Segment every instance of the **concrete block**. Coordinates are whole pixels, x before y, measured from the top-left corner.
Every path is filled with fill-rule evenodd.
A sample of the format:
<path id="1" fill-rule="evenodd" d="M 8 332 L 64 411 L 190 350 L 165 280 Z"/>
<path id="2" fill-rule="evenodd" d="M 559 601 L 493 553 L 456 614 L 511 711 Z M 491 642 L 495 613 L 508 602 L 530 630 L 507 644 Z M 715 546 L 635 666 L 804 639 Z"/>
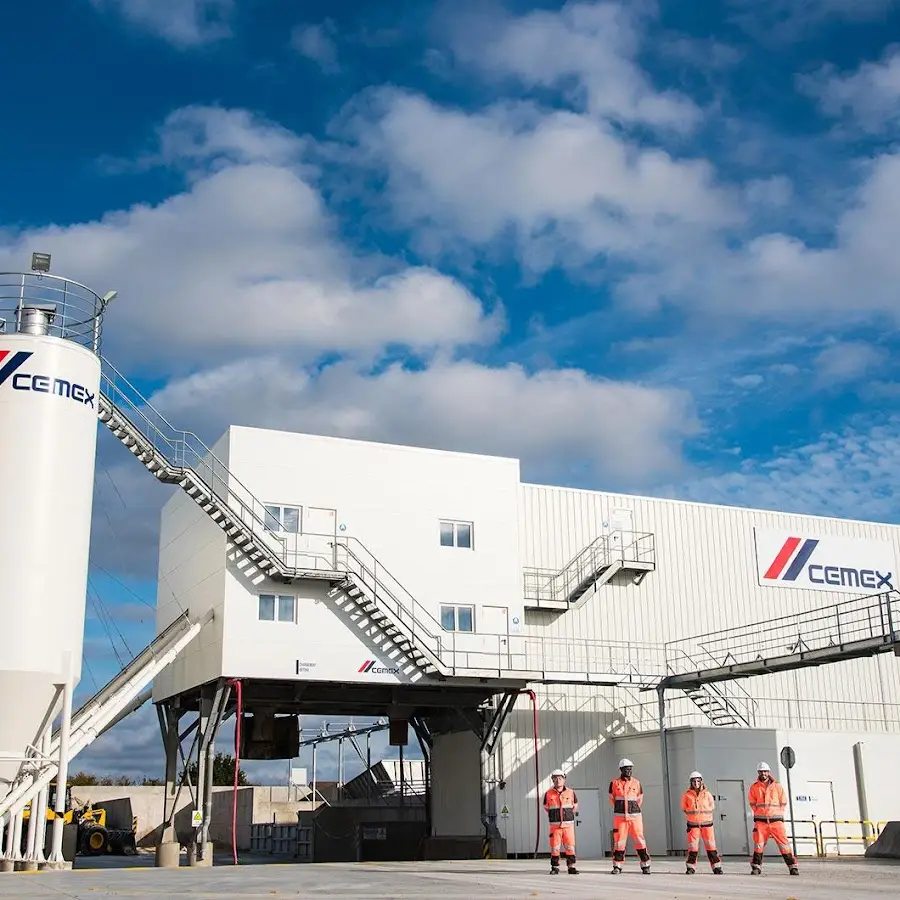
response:
<path id="1" fill-rule="evenodd" d="M 38 870 L 38 864 L 36 860 L 17 860 L 15 863 L 15 871 L 20 872 L 32 872 Z"/>
<path id="2" fill-rule="evenodd" d="M 0 873 L 13 872 L 15 863 L 14 860 L 4 859 L 0 859 Z"/>
<path id="3" fill-rule="evenodd" d="M 213 852 L 214 846 L 212 842 L 207 842 L 204 846 L 202 859 L 198 858 L 198 844 L 191 844 L 188 848 L 188 865 L 192 867 L 211 867 L 213 864 Z"/>
<path id="4" fill-rule="evenodd" d="M 900 821 L 892 821 L 886 823 L 877 840 L 868 847 L 865 852 L 865 857 L 879 859 L 900 859 Z"/>
<path id="5" fill-rule="evenodd" d="M 178 841 L 161 843 L 156 847 L 155 866 L 166 868 L 180 867 L 180 843 Z"/>

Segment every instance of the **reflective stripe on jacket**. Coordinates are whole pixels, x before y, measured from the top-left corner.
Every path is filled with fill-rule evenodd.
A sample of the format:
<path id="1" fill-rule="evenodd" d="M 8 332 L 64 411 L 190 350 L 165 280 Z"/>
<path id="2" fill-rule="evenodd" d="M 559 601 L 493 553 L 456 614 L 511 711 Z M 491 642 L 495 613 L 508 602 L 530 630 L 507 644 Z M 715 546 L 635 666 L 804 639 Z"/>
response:
<path id="1" fill-rule="evenodd" d="M 636 777 L 630 779 L 617 778 L 610 782 L 609 789 L 610 800 L 615 816 L 642 816 L 642 808 L 643 792 L 641 783 Z"/>
<path id="2" fill-rule="evenodd" d="M 771 778 L 766 782 L 755 781 L 751 786 L 748 792 L 748 800 L 754 816 L 754 820 L 767 822 L 778 821 L 783 821 L 788 800 L 784 789 L 780 783 Z"/>
<path id="3" fill-rule="evenodd" d="M 684 792 L 681 802 L 681 807 L 686 817 L 688 825 L 703 827 L 713 825 L 713 811 L 715 807 L 714 797 L 704 784 L 698 791 L 690 788 Z"/>
<path id="4" fill-rule="evenodd" d="M 575 806 L 578 802 L 576 793 L 570 788 L 565 788 L 561 791 L 551 787 L 544 795 L 543 805 L 548 814 L 548 821 L 551 825 L 575 821 Z"/>

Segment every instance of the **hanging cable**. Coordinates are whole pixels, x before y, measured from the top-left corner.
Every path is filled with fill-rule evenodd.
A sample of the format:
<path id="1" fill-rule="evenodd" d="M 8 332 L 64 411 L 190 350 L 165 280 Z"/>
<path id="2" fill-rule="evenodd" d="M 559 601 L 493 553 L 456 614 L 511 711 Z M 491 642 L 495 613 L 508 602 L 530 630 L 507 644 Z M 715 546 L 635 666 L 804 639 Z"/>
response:
<path id="1" fill-rule="evenodd" d="M 237 809 L 240 763 L 240 744 L 241 724 L 243 711 L 242 696 L 242 682 L 238 679 L 233 679 L 228 683 L 236 689 L 236 700 L 235 745 L 235 763 L 233 789 L 232 820 L 232 848 L 234 865 L 238 865 L 237 838 Z"/>

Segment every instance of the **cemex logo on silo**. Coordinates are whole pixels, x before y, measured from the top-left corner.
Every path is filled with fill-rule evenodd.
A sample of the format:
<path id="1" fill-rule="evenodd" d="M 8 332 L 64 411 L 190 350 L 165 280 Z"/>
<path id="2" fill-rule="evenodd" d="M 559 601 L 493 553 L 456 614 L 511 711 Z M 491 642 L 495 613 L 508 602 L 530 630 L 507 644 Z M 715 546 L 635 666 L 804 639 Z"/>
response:
<path id="1" fill-rule="evenodd" d="M 777 553 L 762 576 L 763 581 L 797 582 L 802 575 L 808 583 L 804 586 L 840 587 L 867 590 L 893 590 L 891 570 L 884 573 L 873 567 L 846 565 L 857 561 L 842 553 L 820 549 L 821 539 L 790 536 L 785 539 Z"/>
<path id="2" fill-rule="evenodd" d="M 34 352 L 4 350 L 0 349 L 0 388 L 9 382 L 13 390 L 57 395 L 94 408 L 95 395 L 79 384 L 60 378 L 45 374 L 19 371 L 32 356 Z"/>
<path id="3" fill-rule="evenodd" d="M 382 674 L 399 675 L 400 671 L 399 667 L 392 667 L 378 666 L 376 660 L 367 660 L 358 668 L 358 673 L 369 674 Z"/>

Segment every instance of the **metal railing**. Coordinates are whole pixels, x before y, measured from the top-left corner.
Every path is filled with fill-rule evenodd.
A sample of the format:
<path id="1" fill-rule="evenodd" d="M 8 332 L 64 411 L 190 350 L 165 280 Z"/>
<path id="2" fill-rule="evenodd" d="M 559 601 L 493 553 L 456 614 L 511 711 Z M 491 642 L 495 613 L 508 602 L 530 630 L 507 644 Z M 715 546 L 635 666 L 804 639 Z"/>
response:
<path id="1" fill-rule="evenodd" d="M 866 643 L 900 643 L 900 592 L 890 591 L 848 600 L 828 607 L 787 615 L 751 626 L 730 628 L 718 632 L 666 642 L 670 672 L 680 674 L 757 662 L 774 658 L 832 651 L 837 655 L 842 649 Z M 699 669 L 686 663 L 694 661 L 688 651 L 704 660 Z"/>
<path id="2" fill-rule="evenodd" d="M 551 570 L 528 567 L 523 570 L 524 594 L 526 600 L 554 603 L 571 603 L 588 591 L 607 568 L 617 562 L 651 564 L 655 562 L 655 536 L 651 533 L 613 531 L 598 537 L 583 548 L 559 570 Z"/>
<path id="3" fill-rule="evenodd" d="M 0 272 L 0 334 L 48 335 L 70 341 L 99 354 L 102 337 L 102 322 L 106 301 L 89 288 L 74 281 L 50 274 Z"/>

